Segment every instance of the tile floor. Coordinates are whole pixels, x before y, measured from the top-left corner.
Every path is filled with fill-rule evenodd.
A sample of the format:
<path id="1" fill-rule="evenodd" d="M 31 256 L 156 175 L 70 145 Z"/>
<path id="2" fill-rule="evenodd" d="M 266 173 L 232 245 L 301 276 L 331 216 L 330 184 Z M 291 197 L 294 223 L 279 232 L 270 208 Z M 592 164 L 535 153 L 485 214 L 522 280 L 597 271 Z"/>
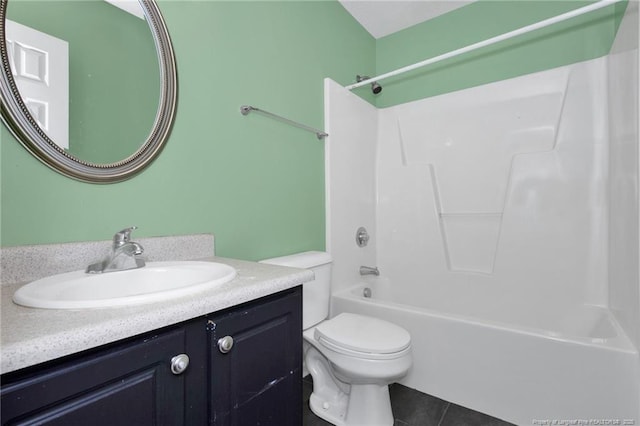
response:
<path id="1" fill-rule="evenodd" d="M 399 384 L 391 384 L 390 389 L 391 402 L 395 420 L 394 426 L 511 426 L 511 423 L 506 422 L 420 392 Z M 307 376 L 303 380 L 303 426 L 331 426 L 331 424 L 314 415 L 309 408 L 308 402 L 312 389 L 311 377 Z"/>

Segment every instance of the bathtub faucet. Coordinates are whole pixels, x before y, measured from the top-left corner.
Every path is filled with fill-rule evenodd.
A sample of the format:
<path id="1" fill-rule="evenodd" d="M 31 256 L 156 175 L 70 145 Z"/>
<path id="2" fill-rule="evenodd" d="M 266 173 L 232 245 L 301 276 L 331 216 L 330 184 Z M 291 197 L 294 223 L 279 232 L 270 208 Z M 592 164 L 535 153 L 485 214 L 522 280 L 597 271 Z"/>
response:
<path id="1" fill-rule="evenodd" d="M 373 275 L 377 276 L 381 275 L 377 267 L 360 266 L 359 273 L 360 271 L 360 275 Z"/>

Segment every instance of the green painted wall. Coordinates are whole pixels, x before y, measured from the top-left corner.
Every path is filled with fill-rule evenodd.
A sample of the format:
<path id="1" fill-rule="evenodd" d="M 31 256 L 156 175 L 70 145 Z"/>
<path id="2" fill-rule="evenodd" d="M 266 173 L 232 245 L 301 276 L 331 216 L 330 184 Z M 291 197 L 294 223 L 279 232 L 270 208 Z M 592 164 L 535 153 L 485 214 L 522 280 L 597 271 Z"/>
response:
<path id="1" fill-rule="evenodd" d="M 238 110 L 243 103 L 252 104 L 319 128 L 323 128 L 323 78 L 328 76 L 343 84 L 351 82 L 357 72 L 370 72 L 374 69 L 375 41 L 336 1 L 255 2 L 177 1 L 158 2 L 171 34 L 177 58 L 179 81 L 179 101 L 176 120 L 168 144 L 156 161 L 144 172 L 130 180 L 113 185 L 95 185 L 77 182 L 50 170 L 33 157 L 1 125 L 1 242 L 3 246 L 108 239 L 117 230 L 133 224 L 139 226 L 138 237 L 209 232 L 215 234 L 217 253 L 223 256 L 254 259 L 312 249 L 324 249 L 324 167 L 323 144 L 312 134 L 256 114 L 243 117 Z"/>
<path id="2" fill-rule="evenodd" d="M 118 161 L 134 153 L 142 141 L 146 139 L 155 117 L 159 100 L 159 84 L 158 64 L 154 43 L 146 22 L 101 0 L 11 0 L 7 10 L 9 19 L 39 30 L 68 42 L 69 54 L 69 152 L 82 160 L 98 163 L 109 163 Z"/>
<path id="3" fill-rule="evenodd" d="M 614 5 L 543 29 L 398 76 L 383 81 L 384 90 L 376 97 L 376 106 L 381 107 L 389 106 L 561 66 L 602 56 L 609 52 L 627 2 Z M 562 1 L 518 0 L 501 1 L 489 0 L 481 0 L 376 41 L 376 74 L 379 75 L 519 28 L 591 3 L 577 0 Z M 356 93 L 360 94 L 368 88 L 359 88 Z"/>
<path id="4" fill-rule="evenodd" d="M 160 0 L 160 6 L 169 27 L 177 57 L 180 88 L 177 118 L 167 147 L 149 169 L 127 182 L 102 186 L 76 182 L 47 169 L 23 149 L 1 126 L 1 242 L 3 246 L 106 239 L 120 228 L 134 224 L 139 226 L 138 236 L 147 236 L 214 232 L 219 255 L 253 260 L 297 251 L 324 248 L 324 171 L 323 146 L 314 135 L 253 113 L 245 118 L 237 111 L 242 104 L 252 104 L 319 128 L 323 127 L 323 77 L 329 77 L 345 85 L 354 81 L 354 75 L 381 73 L 448 51 L 580 6 L 582 1 L 480 1 L 375 42 L 336 1 L 293 1 L 267 2 Z M 374 100 L 366 87 L 355 92 L 383 107 L 597 57 L 608 53 L 621 15 L 612 18 L 608 9 L 566 24 L 384 82 L 385 90 Z"/>

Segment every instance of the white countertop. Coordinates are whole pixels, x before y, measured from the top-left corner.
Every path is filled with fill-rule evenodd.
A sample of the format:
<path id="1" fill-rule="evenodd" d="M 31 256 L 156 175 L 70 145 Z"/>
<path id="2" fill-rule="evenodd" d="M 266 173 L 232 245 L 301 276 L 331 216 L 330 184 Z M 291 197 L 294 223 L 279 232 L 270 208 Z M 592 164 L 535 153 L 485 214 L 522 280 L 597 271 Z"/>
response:
<path id="1" fill-rule="evenodd" d="M 55 310 L 27 308 L 12 303 L 13 294 L 21 284 L 1 285 L 0 338 L 0 374 L 6 373 L 133 336 L 214 312 L 297 286 L 314 278 L 312 271 L 216 257 L 209 257 L 201 260 L 218 262 L 231 265 L 238 271 L 235 279 L 210 291 L 162 302 L 127 307 L 79 310 Z"/>

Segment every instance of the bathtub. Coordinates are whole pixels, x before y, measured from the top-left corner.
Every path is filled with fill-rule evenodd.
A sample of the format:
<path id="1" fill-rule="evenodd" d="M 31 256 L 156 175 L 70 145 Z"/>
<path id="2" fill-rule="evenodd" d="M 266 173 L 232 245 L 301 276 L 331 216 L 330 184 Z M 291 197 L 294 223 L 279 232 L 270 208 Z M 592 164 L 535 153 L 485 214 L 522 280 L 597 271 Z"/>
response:
<path id="1" fill-rule="evenodd" d="M 391 284 L 380 279 L 372 279 L 332 295 L 332 315 L 347 312 L 363 314 L 391 321 L 405 328 L 411 333 L 414 362 L 412 369 L 400 383 L 451 402 L 521 425 L 544 424 L 611 425 L 640 424 L 638 413 L 639 360 L 637 351 L 608 310 L 599 307 L 583 305 L 570 308 L 549 302 L 506 303 L 500 300 L 477 302 L 465 299 L 457 303 L 448 303 L 445 309 L 438 309 L 434 301 L 423 303 L 407 295 L 397 294 Z M 364 297 L 365 288 L 370 289 L 371 297 Z"/>

